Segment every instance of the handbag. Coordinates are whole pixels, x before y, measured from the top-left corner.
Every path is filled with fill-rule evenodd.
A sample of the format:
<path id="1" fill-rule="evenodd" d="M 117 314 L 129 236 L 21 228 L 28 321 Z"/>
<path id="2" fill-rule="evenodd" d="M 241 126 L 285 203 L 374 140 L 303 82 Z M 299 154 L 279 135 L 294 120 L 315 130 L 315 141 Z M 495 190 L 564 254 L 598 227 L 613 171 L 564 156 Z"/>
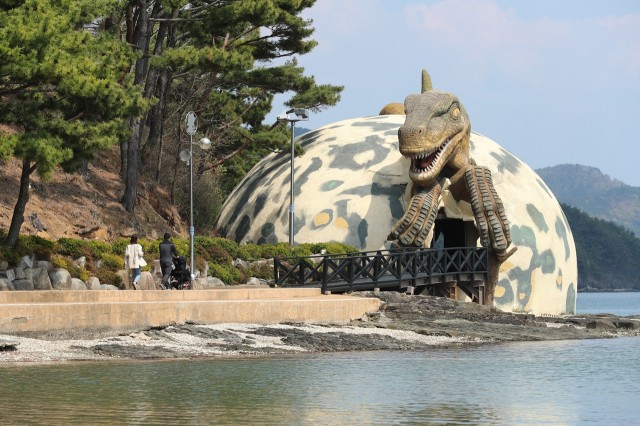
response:
<path id="1" fill-rule="evenodd" d="M 139 263 L 140 267 L 142 267 L 147 266 L 147 262 L 142 257 L 139 259 Z"/>

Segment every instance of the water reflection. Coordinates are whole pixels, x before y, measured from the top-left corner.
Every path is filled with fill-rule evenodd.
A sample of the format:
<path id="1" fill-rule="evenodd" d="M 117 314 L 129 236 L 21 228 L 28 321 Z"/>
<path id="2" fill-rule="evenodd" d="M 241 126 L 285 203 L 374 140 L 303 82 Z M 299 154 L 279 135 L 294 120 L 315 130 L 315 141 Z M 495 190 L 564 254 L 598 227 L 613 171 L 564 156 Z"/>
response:
<path id="1" fill-rule="evenodd" d="M 0 418 L 3 424 L 285 424 L 413 424 L 436 423 L 463 424 L 574 424 L 584 422 L 629 424 L 640 417 L 635 399 L 640 392 L 640 338 L 610 340 L 524 343 L 414 352 L 388 352 L 302 355 L 272 359 L 223 359 L 204 361 L 139 362 L 133 363 L 90 363 L 38 366 L 10 366 L 0 368 Z"/>

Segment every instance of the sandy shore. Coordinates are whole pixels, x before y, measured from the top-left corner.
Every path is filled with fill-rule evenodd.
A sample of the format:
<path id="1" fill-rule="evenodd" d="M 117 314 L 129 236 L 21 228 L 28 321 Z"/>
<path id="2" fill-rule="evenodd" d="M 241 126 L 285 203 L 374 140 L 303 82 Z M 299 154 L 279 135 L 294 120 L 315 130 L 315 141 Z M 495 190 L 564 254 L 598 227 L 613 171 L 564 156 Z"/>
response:
<path id="1" fill-rule="evenodd" d="M 124 359 L 163 359 L 277 355 L 294 353 L 380 350 L 427 350 L 434 347 L 495 343 L 511 341 L 582 339 L 640 335 L 640 318 L 605 315 L 570 316 L 555 318 L 509 313 L 471 303 L 460 303 L 448 299 L 423 296 L 409 296 L 397 293 L 385 292 L 378 295 L 383 302 L 379 311 L 346 325 L 316 324 L 278 324 L 270 325 L 248 324 L 170 324 L 165 327 L 143 330 L 131 334 L 74 337 L 50 335 L 32 336 L 0 335 L 0 365 Z"/>

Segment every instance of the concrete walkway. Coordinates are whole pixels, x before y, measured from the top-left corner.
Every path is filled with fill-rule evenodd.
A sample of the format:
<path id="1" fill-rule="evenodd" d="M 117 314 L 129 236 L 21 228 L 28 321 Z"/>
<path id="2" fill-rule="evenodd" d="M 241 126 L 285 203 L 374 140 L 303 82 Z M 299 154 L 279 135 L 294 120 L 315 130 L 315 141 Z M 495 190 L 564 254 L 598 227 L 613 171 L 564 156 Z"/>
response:
<path id="1" fill-rule="evenodd" d="M 345 323 L 353 319 L 361 318 L 365 313 L 377 311 L 380 303 L 378 299 L 344 295 L 322 295 L 319 288 L 273 288 L 236 287 L 212 290 L 170 291 L 111 291 L 107 290 L 89 291 L 20 291 L 0 292 L 0 333 L 44 332 L 55 331 L 127 331 L 176 323 L 194 322 L 204 324 L 227 323 L 254 323 L 261 324 L 290 322 L 307 323 Z"/>

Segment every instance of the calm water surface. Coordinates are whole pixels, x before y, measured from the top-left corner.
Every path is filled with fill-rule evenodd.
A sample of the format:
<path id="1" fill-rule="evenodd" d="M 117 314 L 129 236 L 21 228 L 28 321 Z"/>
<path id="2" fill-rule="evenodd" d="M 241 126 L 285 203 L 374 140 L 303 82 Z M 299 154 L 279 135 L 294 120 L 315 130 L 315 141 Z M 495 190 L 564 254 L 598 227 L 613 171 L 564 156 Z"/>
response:
<path id="1" fill-rule="evenodd" d="M 576 309 L 578 314 L 583 313 L 608 313 L 621 316 L 636 315 L 640 315 L 640 292 L 609 292 L 605 293 L 579 293 L 577 299 L 577 305 Z"/>
<path id="2" fill-rule="evenodd" d="M 640 338 L 617 338 L 600 340 L 517 343 L 448 349 L 434 349 L 421 352 L 383 352 L 300 355 L 290 357 L 194 361 L 85 363 L 61 365 L 0 366 L 0 423 L 4 425 L 25 424 L 229 424 L 337 425 L 438 424 L 619 425 L 640 424 Z"/>

